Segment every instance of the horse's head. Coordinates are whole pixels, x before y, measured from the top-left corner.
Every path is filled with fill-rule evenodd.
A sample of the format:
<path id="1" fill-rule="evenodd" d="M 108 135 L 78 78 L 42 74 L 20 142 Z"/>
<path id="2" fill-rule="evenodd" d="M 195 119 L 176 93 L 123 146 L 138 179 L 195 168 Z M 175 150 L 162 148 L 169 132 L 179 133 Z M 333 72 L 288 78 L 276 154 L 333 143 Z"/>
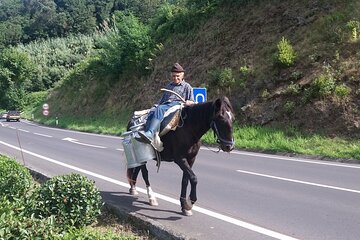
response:
<path id="1" fill-rule="evenodd" d="M 230 152 L 234 148 L 233 127 L 233 123 L 235 119 L 233 109 L 229 100 L 227 97 L 222 97 L 218 99 L 213 103 L 214 108 L 214 112 L 212 120 L 210 125 L 213 130 L 221 149 L 226 152 Z"/>

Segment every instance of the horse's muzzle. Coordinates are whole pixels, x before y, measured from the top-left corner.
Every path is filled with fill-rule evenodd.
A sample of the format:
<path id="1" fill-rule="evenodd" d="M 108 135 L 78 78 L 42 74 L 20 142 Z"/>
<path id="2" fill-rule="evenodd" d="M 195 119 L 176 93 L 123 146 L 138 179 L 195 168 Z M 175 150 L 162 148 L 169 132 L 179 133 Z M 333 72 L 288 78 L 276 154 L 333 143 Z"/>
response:
<path id="1" fill-rule="evenodd" d="M 234 148 L 234 144 L 221 144 L 220 147 L 224 152 L 229 152 L 233 150 Z"/>

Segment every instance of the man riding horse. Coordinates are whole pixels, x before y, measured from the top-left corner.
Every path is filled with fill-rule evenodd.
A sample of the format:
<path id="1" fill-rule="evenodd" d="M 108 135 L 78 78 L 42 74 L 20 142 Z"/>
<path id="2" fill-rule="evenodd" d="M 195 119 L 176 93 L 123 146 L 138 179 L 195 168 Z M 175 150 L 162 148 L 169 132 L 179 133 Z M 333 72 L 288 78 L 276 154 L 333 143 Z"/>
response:
<path id="1" fill-rule="evenodd" d="M 146 122 L 145 131 L 139 131 L 139 135 L 136 140 L 147 143 L 152 143 L 154 138 L 154 134 L 159 130 L 161 122 L 164 118 L 164 115 L 167 110 L 176 105 L 180 105 L 182 100 L 185 106 L 189 106 L 194 104 L 194 100 L 193 89 L 189 83 L 184 80 L 184 69 L 179 63 L 175 63 L 172 67 L 171 71 L 171 75 L 172 81 L 167 85 L 165 90 L 170 90 L 178 94 L 170 93 L 172 92 L 165 91 L 157 106 L 154 110 L 150 112 Z"/>

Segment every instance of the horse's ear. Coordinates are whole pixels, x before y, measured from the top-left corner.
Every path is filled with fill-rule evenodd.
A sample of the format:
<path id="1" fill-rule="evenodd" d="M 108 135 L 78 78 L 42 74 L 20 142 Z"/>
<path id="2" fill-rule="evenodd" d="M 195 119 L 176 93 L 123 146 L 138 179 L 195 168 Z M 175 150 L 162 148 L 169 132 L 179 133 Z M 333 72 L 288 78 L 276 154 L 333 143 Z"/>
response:
<path id="1" fill-rule="evenodd" d="M 219 111 L 221 108 L 222 102 L 223 101 L 219 98 L 215 100 L 214 105 L 215 113 Z"/>

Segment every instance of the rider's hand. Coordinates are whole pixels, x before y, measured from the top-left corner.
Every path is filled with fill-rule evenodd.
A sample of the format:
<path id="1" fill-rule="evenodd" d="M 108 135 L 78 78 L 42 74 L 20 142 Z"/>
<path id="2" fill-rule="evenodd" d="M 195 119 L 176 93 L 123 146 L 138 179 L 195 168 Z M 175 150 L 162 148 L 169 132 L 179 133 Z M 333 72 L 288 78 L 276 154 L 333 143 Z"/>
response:
<path id="1" fill-rule="evenodd" d="M 185 106 L 189 106 L 194 104 L 195 102 L 190 100 L 186 100 L 185 102 Z"/>

